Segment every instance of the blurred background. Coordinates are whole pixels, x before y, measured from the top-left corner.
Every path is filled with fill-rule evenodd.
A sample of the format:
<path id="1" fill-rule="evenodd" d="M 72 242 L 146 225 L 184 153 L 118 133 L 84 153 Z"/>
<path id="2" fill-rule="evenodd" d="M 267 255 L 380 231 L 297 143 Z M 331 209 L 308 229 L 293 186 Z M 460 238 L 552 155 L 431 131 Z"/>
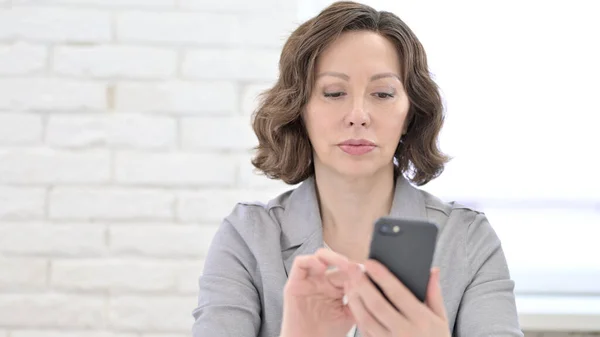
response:
<path id="1" fill-rule="evenodd" d="M 0 0 L 0 337 L 189 337 L 203 257 L 217 226 L 239 200 L 268 200 L 291 187 L 254 174 L 249 159 L 256 140 L 249 125 L 257 94 L 274 83 L 281 46 L 293 29 L 332 2 L 321 0 Z M 449 201 L 453 199 L 485 211 L 501 239 L 515 280 L 520 319 L 527 336 L 591 336 L 600 330 L 600 229 L 599 95 L 600 26 L 596 1 L 509 0 L 504 2 L 409 0 L 362 1 L 376 8 L 395 12 L 416 32 L 428 54 L 431 72 L 442 90 L 448 114 L 440 147 L 454 158 L 443 175 L 423 188 Z"/>

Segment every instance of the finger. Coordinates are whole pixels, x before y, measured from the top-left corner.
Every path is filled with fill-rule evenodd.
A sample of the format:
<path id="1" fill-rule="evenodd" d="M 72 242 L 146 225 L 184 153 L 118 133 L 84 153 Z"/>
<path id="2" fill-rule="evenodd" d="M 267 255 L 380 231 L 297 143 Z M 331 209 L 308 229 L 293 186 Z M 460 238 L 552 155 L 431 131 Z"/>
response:
<path id="1" fill-rule="evenodd" d="M 440 283 L 440 272 L 439 268 L 435 267 L 432 270 L 431 275 L 428 286 L 426 302 L 427 306 L 440 318 L 446 319 L 446 312 L 443 299 Z"/>
<path id="2" fill-rule="evenodd" d="M 350 263 L 348 259 L 344 256 L 340 254 L 334 252 L 328 249 L 321 248 L 316 251 L 315 256 L 328 266 L 334 266 L 342 270 L 346 270 Z"/>
<path id="3" fill-rule="evenodd" d="M 389 335 L 390 332 L 373 316 L 367 309 L 361 298 L 357 292 L 353 292 L 351 291 L 348 295 L 348 306 L 356 323 L 358 329 L 366 335 L 369 336 L 384 336 Z"/>
<path id="4" fill-rule="evenodd" d="M 361 273 L 356 275 L 350 283 L 350 290 L 359 296 L 367 311 L 389 331 L 404 331 L 408 329 L 409 324 L 405 317 L 399 311 L 394 308 L 375 286 L 373 282 L 369 279 L 367 275 Z"/>
<path id="5" fill-rule="evenodd" d="M 325 275 L 328 280 L 334 287 L 339 289 L 343 288 L 344 282 L 348 281 L 350 280 L 349 271 L 352 268 L 359 270 L 362 273 L 364 273 L 364 265 L 360 264 L 353 263 L 348 261 L 347 263 L 347 267 L 343 270 L 337 267 L 329 269 L 325 272 Z M 345 261 L 346 259 L 344 256 L 343 258 Z"/>
<path id="6" fill-rule="evenodd" d="M 303 256 L 299 256 L 295 258 L 290 273 L 290 280 L 304 280 L 310 276 L 315 275 L 324 274 L 327 268 L 327 266 L 314 256 L 308 255 Z"/>
<path id="7" fill-rule="evenodd" d="M 344 272 L 337 268 L 334 269 L 326 270 L 325 274 L 326 278 L 329 282 L 330 284 L 336 288 L 343 289 L 344 285 L 344 282 L 348 280 L 349 279 L 348 274 L 347 272 Z"/>
<path id="8" fill-rule="evenodd" d="M 364 263 L 368 274 L 371 278 L 382 290 L 386 296 L 392 303 L 399 310 L 411 321 L 416 321 L 428 313 L 429 309 L 401 282 L 384 266 L 380 263 L 374 260 L 370 260 Z"/>

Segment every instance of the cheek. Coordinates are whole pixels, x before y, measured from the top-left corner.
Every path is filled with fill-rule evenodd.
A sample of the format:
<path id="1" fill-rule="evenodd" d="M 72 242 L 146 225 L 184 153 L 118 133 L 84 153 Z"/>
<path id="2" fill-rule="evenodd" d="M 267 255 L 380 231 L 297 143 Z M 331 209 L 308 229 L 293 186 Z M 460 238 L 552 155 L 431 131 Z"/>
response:
<path id="1" fill-rule="evenodd" d="M 315 121 L 309 131 L 309 135 L 312 145 L 316 149 L 326 148 L 329 143 L 331 138 L 331 127 L 321 121 Z"/>
<path id="2" fill-rule="evenodd" d="M 326 134 L 327 134 L 326 130 L 330 129 L 329 128 L 321 116 L 323 115 L 316 111 L 309 111 L 305 116 L 304 120 L 307 133 L 312 144 L 314 148 L 320 148 L 319 144 L 323 143 Z"/>
<path id="3" fill-rule="evenodd" d="M 391 109 L 380 115 L 382 117 L 379 122 L 381 128 L 386 130 L 386 134 L 401 134 L 404 128 L 407 121 L 407 110 L 396 108 L 395 109 Z"/>
<path id="4" fill-rule="evenodd" d="M 336 116 L 330 111 L 326 108 L 319 106 L 321 105 L 317 103 L 307 106 L 306 112 L 304 116 L 305 124 L 310 137 L 314 141 L 318 141 L 323 139 L 330 135 L 331 135 L 331 131 L 335 128 L 336 122 L 335 120 Z"/>

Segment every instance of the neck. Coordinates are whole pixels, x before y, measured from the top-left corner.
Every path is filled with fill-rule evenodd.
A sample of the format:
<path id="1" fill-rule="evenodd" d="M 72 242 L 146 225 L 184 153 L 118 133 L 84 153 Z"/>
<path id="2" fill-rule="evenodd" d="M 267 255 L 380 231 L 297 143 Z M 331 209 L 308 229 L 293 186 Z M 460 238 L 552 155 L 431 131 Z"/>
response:
<path id="1" fill-rule="evenodd" d="M 394 166 L 390 165 L 374 175 L 366 178 L 349 178 L 328 172 L 315 169 L 315 178 L 318 194 L 325 241 L 329 243 L 334 240 L 339 246 L 354 247 L 362 247 L 358 250 L 368 249 L 374 222 L 380 217 L 389 214 L 392 205 L 394 193 Z M 363 251 L 358 255 L 365 255 Z"/>

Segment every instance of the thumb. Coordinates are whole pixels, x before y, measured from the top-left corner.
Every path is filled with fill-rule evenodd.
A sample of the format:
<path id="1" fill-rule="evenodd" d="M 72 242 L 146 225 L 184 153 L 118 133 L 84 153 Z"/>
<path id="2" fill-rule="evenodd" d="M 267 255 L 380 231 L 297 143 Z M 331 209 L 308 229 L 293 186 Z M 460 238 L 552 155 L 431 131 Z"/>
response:
<path id="1" fill-rule="evenodd" d="M 446 320 L 447 319 L 446 314 L 443 298 L 441 291 L 440 280 L 440 272 L 439 268 L 435 267 L 431 269 L 431 275 L 428 286 L 426 300 L 427 305 L 437 316 Z"/>

